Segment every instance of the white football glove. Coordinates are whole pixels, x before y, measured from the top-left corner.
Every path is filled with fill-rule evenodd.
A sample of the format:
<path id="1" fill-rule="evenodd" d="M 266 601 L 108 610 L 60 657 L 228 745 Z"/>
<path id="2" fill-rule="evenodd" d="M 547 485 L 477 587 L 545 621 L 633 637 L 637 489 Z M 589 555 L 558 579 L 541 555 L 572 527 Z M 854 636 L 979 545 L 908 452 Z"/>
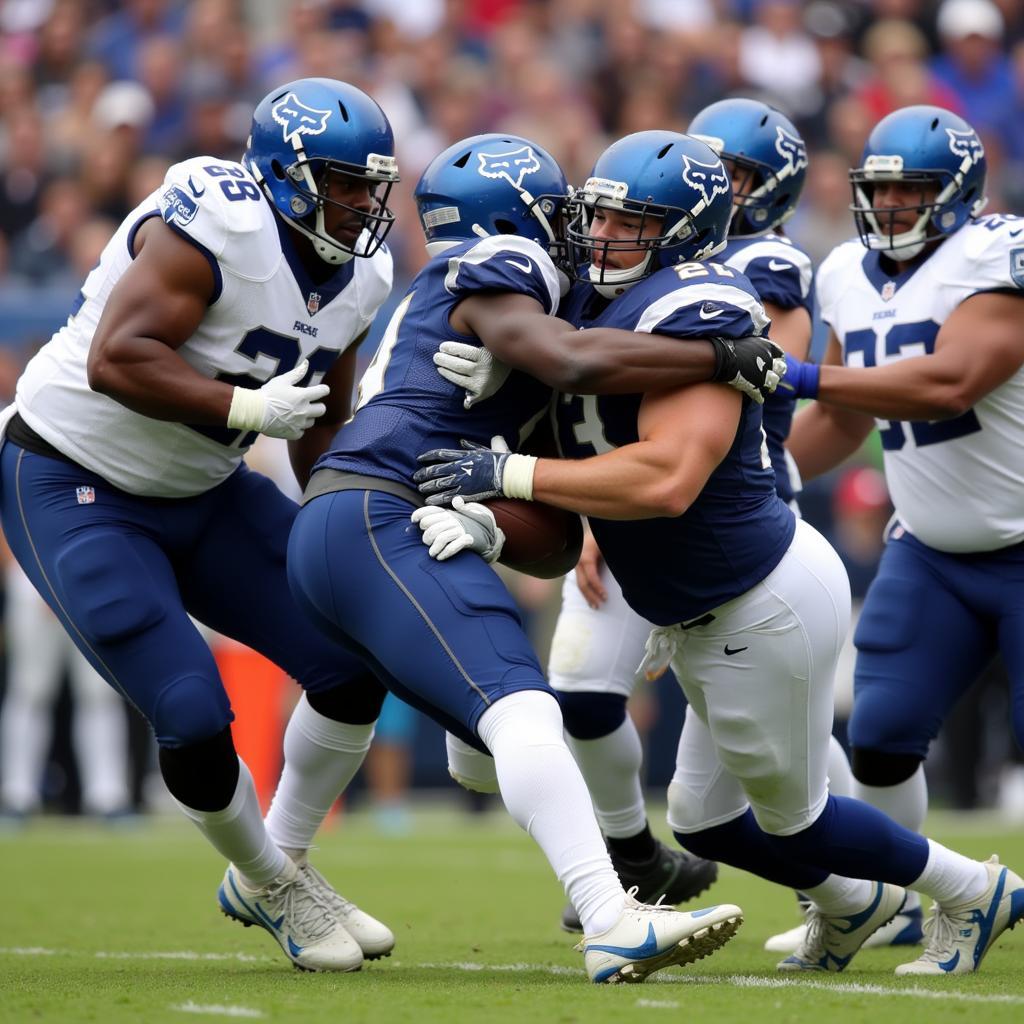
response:
<path id="1" fill-rule="evenodd" d="M 453 341 L 443 341 L 433 357 L 433 361 L 440 375 L 457 386 L 465 389 L 464 408 L 469 409 L 476 403 L 490 397 L 498 391 L 509 375 L 510 368 L 491 354 L 485 347 Z"/>
<path id="2" fill-rule="evenodd" d="M 429 545 L 429 556 L 442 562 L 466 549 L 476 551 L 490 564 L 499 558 L 505 539 L 503 531 L 498 527 L 493 513 L 483 504 L 465 501 L 461 496 L 456 496 L 450 507 L 427 505 L 415 510 L 410 520 L 422 530 L 422 543 Z"/>
<path id="3" fill-rule="evenodd" d="M 264 433 L 268 436 L 296 441 L 327 409 L 322 400 L 330 393 L 330 387 L 324 384 L 302 387 L 296 384 L 308 371 L 308 360 L 304 360 L 291 371 L 274 377 L 258 389 L 235 387 L 227 421 L 228 428 Z"/>

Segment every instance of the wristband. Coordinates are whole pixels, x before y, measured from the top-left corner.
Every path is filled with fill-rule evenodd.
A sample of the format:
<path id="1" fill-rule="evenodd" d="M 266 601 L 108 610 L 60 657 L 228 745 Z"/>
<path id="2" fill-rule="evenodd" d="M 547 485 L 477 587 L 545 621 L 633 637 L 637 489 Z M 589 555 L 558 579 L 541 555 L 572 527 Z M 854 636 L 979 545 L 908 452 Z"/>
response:
<path id="1" fill-rule="evenodd" d="M 502 472 L 502 489 L 505 496 L 515 499 L 533 500 L 533 481 L 535 469 L 538 457 L 518 454 L 511 454 L 506 459 Z"/>
<path id="2" fill-rule="evenodd" d="M 250 431 L 258 431 L 262 429 L 265 404 L 265 398 L 256 390 L 235 386 L 227 419 L 228 428 Z"/>

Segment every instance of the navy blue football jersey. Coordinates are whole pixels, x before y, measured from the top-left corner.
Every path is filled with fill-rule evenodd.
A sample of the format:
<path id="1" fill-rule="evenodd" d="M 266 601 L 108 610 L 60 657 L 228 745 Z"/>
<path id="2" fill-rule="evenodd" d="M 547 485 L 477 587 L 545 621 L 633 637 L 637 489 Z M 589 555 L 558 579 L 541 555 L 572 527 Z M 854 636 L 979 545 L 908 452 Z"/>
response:
<path id="1" fill-rule="evenodd" d="M 453 331 L 449 318 L 454 306 L 472 294 L 483 292 L 519 293 L 535 297 L 548 313 L 554 312 L 560 296 L 559 277 L 547 253 L 531 240 L 506 234 L 463 243 L 436 257 L 418 274 L 392 318 L 374 358 L 360 382 L 355 415 L 337 432 L 329 452 L 319 459 L 314 469 L 329 468 L 386 478 L 411 486 L 419 453 L 441 447 L 457 447 L 462 438 L 489 446 L 493 436 L 501 434 L 515 451 L 548 411 L 552 390 L 530 376 L 513 370 L 496 394 L 467 411 L 463 405 L 464 391 L 440 376 L 432 360 L 442 341 L 457 340 L 479 345 L 479 339 Z"/>
<path id="2" fill-rule="evenodd" d="M 787 238 L 771 233 L 759 236 L 730 239 L 727 246 L 717 258 L 731 268 L 742 272 L 754 287 L 762 302 L 769 302 L 785 310 L 803 307 L 813 317 L 812 265 L 808 255 Z M 767 440 L 769 453 L 776 476 L 776 489 L 782 499 L 789 503 L 796 495 L 784 455 L 784 442 L 790 432 L 797 399 L 790 392 L 780 389 L 766 399 L 763 411 L 763 426 Z"/>
<path id="3" fill-rule="evenodd" d="M 791 543 L 795 527 L 795 516 L 775 492 L 775 477 L 765 446 L 760 406 L 745 398 L 733 445 L 690 508 L 681 517 L 626 521 L 589 518 L 596 540 L 629 605 L 656 626 L 689 621 L 746 592 L 774 569 Z M 744 275 L 719 263 L 685 264 L 661 270 L 610 303 L 603 302 L 588 283 L 575 287 L 558 312 L 579 327 L 606 326 L 685 338 L 736 337 L 762 333 L 768 322 L 756 293 Z M 637 420 L 643 395 L 607 396 L 563 395 L 556 402 L 555 415 L 558 443 L 564 457 L 584 458 L 638 441 Z"/>

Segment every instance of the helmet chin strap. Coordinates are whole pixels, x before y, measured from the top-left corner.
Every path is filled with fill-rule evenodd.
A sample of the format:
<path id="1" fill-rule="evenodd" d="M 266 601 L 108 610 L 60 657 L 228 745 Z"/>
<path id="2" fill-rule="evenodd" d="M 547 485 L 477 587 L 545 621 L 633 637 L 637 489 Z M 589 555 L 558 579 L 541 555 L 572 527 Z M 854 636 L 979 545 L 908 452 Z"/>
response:
<path id="1" fill-rule="evenodd" d="M 648 250 L 640 263 L 633 267 L 614 270 L 609 270 L 600 268 L 591 263 L 588 271 L 591 284 L 603 298 L 613 299 L 623 294 L 645 277 L 653 254 L 653 250 Z"/>

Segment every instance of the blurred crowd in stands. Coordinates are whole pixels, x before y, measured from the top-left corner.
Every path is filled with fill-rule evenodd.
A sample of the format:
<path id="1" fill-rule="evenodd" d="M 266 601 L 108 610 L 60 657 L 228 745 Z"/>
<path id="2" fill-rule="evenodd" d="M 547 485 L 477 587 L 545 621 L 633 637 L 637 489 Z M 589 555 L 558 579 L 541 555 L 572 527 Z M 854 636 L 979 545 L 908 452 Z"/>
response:
<path id="1" fill-rule="evenodd" d="M 426 257 L 410 194 L 421 170 L 436 153 L 456 139 L 482 131 L 509 131 L 537 140 L 560 160 L 571 183 L 583 182 L 596 155 L 622 134 L 655 127 L 685 131 L 692 115 L 709 102 L 733 95 L 761 97 L 790 115 L 807 140 L 811 163 L 803 202 L 786 229 L 819 263 L 835 244 L 853 235 L 847 170 L 859 163 L 863 143 L 874 122 L 896 108 L 917 103 L 940 104 L 966 117 L 983 136 L 989 161 L 989 211 L 1024 212 L 1024 2 L 1013 0 L 514 0 L 0 0 L 0 404 L 9 403 L 20 366 L 66 317 L 79 287 L 120 220 L 159 183 L 171 162 L 201 153 L 236 160 L 244 148 L 252 107 L 270 88 L 293 79 L 319 75 L 352 81 L 377 99 L 393 124 L 402 181 L 391 197 L 399 220 L 388 240 L 396 260 L 395 302 Z M 806 493 L 806 514 L 850 549 L 851 573 L 870 576 L 878 553 L 854 531 L 844 538 L 833 524 L 847 512 L 885 518 L 888 508 L 881 474 L 851 482 L 848 469 Z M 555 592 L 531 584 L 523 603 L 534 606 L 539 622 Z M 390 313 L 386 305 L 362 356 L 368 360 Z"/>

